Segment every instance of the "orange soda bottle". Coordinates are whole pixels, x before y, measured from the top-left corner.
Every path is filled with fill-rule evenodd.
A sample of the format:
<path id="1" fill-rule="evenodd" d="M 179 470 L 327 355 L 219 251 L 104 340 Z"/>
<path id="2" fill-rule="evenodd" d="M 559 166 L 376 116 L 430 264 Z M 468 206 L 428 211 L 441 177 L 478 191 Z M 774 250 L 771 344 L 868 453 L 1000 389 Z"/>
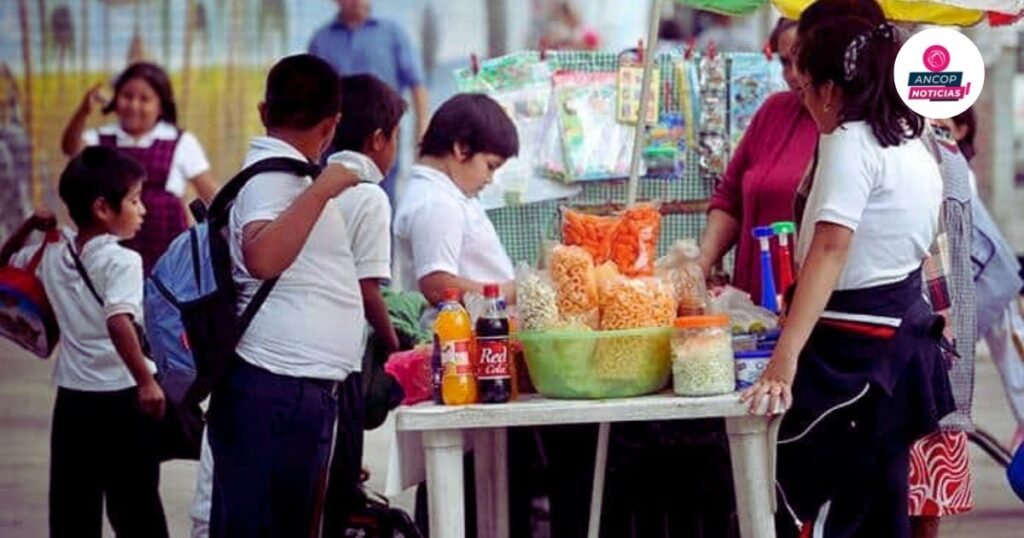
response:
<path id="1" fill-rule="evenodd" d="M 473 347 L 473 331 L 472 322 L 469 314 L 459 301 L 460 293 L 458 289 L 446 289 L 434 326 L 434 330 L 440 350 L 442 377 L 441 394 L 444 405 L 462 405 L 474 403 L 478 400 L 477 382 L 474 371 Z"/>

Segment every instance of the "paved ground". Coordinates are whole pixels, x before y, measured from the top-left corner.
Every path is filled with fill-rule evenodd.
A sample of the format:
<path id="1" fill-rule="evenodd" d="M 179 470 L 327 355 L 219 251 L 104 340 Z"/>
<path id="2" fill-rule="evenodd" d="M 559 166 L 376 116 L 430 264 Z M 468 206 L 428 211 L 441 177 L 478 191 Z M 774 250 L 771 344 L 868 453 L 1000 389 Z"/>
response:
<path id="1" fill-rule="evenodd" d="M 47 492 L 50 418 L 54 393 L 49 381 L 50 365 L 27 356 L 4 342 L 0 342 L 0 485 L 0 538 L 37 538 L 47 535 Z M 975 478 L 976 509 L 973 514 L 947 519 L 943 533 L 945 537 L 1019 538 L 1024 528 L 1024 505 L 1015 498 L 1006 484 L 1002 471 L 979 450 L 972 449 Z M 975 409 L 977 422 L 1004 441 L 1011 435 L 1013 427 L 994 368 L 987 358 L 981 358 L 978 369 L 979 377 Z M 195 464 L 177 462 L 164 465 L 162 490 L 173 537 L 187 537 L 190 524 L 188 509 L 194 484 Z M 380 488 L 387 451 L 387 437 L 381 431 L 369 433 L 367 444 L 367 463 L 374 477 L 371 484 Z M 395 501 L 408 508 L 411 496 L 407 493 Z"/>

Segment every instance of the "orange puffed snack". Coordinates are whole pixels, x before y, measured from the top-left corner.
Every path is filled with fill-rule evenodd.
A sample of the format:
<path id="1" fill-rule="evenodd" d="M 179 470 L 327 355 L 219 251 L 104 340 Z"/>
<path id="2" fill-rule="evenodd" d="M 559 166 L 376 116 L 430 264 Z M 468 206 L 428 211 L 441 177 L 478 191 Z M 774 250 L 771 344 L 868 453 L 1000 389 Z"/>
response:
<path id="1" fill-rule="evenodd" d="M 595 264 L 600 265 L 609 259 L 616 230 L 620 222 L 620 217 L 591 215 L 563 207 L 562 218 L 562 235 L 564 244 L 570 246 L 579 246 L 591 254 Z"/>
<path id="2" fill-rule="evenodd" d="M 631 277 L 653 275 L 658 240 L 660 235 L 661 215 L 659 210 L 655 205 L 646 203 L 632 206 L 623 212 L 611 243 L 610 260 L 616 264 L 622 274 Z"/>

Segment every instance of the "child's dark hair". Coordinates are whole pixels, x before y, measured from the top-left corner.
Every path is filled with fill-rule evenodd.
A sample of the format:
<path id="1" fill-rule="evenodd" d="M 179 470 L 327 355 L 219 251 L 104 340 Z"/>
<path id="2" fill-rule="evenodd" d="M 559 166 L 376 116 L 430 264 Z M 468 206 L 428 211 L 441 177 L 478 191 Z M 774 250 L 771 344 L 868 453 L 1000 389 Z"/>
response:
<path id="1" fill-rule="evenodd" d="M 420 148 L 420 156 L 444 157 L 452 154 L 455 144 L 464 145 L 469 157 L 482 152 L 494 154 L 506 159 L 517 155 L 519 150 L 519 140 L 515 126 L 502 107 L 490 97 L 480 94 L 463 93 L 455 96 L 444 103 L 434 114 L 424 135 Z"/>
<path id="2" fill-rule="evenodd" d="M 966 160 L 971 161 L 976 156 L 975 140 L 977 132 L 977 117 L 972 106 L 960 114 L 951 118 L 957 127 L 966 127 L 967 129 L 963 138 L 957 142 L 959 148 Z"/>
<path id="3" fill-rule="evenodd" d="M 80 229 L 93 225 L 92 207 L 95 201 L 102 197 L 115 212 L 120 212 L 123 200 L 132 187 L 145 179 L 145 170 L 140 163 L 131 157 L 112 148 L 100 146 L 86 147 L 78 156 L 70 161 L 60 176 L 59 185 L 59 195 L 67 207 L 70 217 Z"/>
<path id="4" fill-rule="evenodd" d="M 781 39 L 783 34 L 792 29 L 798 27 L 798 21 L 790 19 L 781 16 L 777 21 L 775 26 L 772 31 L 769 38 L 769 47 L 772 53 L 778 53 Z"/>
<path id="5" fill-rule="evenodd" d="M 335 133 L 334 146 L 336 150 L 362 151 L 367 142 L 378 129 L 386 136 L 391 136 L 407 109 L 406 103 L 398 93 L 377 77 L 366 74 L 345 76 L 341 80 L 341 120 Z"/>
<path id="6" fill-rule="evenodd" d="M 873 25 L 877 25 L 887 21 L 883 10 L 876 0 L 817 0 L 810 5 L 802 12 L 798 24 L 798 34 L 803 36 L 820 23 L 842 17 L 858 17 L 866 20 Z"/>
<path id="7" fill-rule="evenodd" d="M 267 77 L 264 100 L 265 106 L 265 128 L 275 128 L 310 129 L 325 119 L 338 114 L 341 104 L 340 78 L 331 65 L 316 56 L 305 54 L 298 54 L 281 59 L 272 67 Z"/>
<path id="8" fill-rule="evenodd" d="M 114 93 L 115 97 L 103 110 L 104 115 L 114 111 L 116 107 L 116 97 L 127 83 L 135 79 L 140 79 L 146 82 L 158 96 L 161 111 L 158 120 L 177 126 L 177 109 L 169 76 L 164 69 L 155 64 L 147 62 L 138 62 L 132 64 L 119 75 L 114 84 Z"/>
<path id="9" fill-rule="evenodd" d="M 901 45 L 897 29 L 887 23 L 876 25 L 863 18 L 846 16 L 820 22 L 809 29 L 808 33 L 801 37 L 797 60 L 797 70 L 809 76 L 815 89 L 830 81 L 843 91 L 844 101 L 838 117 L 840 124 L 850 121 L 865 121 L 870 126 L 881 147 L 897 146 L 906 140 L 918 137 L 924 128 L 924 119 L 909 108 L 899 95 L 895 84 L 893 66 Z M 854 56 L 847 62 L 848 52 Z"/>

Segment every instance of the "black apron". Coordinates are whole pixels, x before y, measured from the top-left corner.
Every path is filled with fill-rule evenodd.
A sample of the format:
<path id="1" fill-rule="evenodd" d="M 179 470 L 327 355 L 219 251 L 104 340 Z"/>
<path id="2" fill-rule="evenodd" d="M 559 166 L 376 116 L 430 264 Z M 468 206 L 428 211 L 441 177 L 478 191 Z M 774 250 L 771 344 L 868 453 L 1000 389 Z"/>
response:
<path id="1" fill-rule="evenodd" d="M 922 295 L 921 274 L 918 269 L 899 282 L 870 288 L 834 292 L 801 355 L 793 387 L 794 406 L 784 416 L 779 436 L 778 465 L 780 536 L 794 535 L 800 526 L 819 525 L 809 536 L 877 536 L 896 537 L 909 536 L 908 499 L 909 449 L 914 441 L 937 430 L 939 420 L 955 409 L 944 358 L 939 347 L 944 320 L 933 312 Z"/>

